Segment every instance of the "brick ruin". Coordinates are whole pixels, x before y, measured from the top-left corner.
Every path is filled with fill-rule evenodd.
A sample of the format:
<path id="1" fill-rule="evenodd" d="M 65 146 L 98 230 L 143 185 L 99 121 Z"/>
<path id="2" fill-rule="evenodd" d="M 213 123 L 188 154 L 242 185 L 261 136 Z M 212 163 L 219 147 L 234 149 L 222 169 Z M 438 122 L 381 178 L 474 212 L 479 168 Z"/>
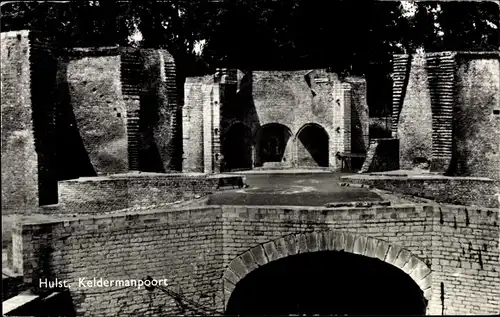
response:
<path id="1" fill-rule="evenodd" d="M 186 79 L 184 102 L 177 101 L 174 60 L 165 50 L 111 47 L 99 48 L 61 48 L 34 31 L 1 33 L 2 115 L 2 212 L 27 213 L 38 206 L 61 203 L 82 216 L 43 220 L 28 217 L 14 225 L 7 263 L 32 290 L 31 301 L 20 307 L 34 311 L 54 309 L 57 316 L 67 307 L 70 315 L 189 315 L 231 312 L 231 302 L 246 297 L 240 280 L 272 262 L 328 251 L 381 260 L 387 269 L 407 274 L 405 288 L 394 287 L 392 295 L 414 287 L 415 312 L 435 314 L 498 314 L 500 288 L 498 210 L 493 208 L 428 204 L 388 205 L 372 207 L 210 206 L 167 209 L 149 205 L 148 210 L 128 208 L 208 194 L 216 188 L 216 179 L 197 176 L 247 168 L 322 167 L 340 169 L 338 154 L 367 154 L 362 171 L 421 167 L 442 173 L 490 176 L 498 175 L 498 54 L 433 53 L 420 56 L 394 56 L 393 138 L 370 139 L 365 79 L 339 76 L 326 70 L 300 71 L 248 71 L 221 69 L 209 76 Z M 141 279 L 148 275 L 168 278 L 170 293 L 158 289 L 116 288 L 108 292 L 93 288 L 58 289 L 50 295 L 35 284 L 39 278 L 57 278 L 75 282 L 82 276 L 115 279 Z M 406 182 L 410 190 L 444 194 L 455 185 L 455 202 L 486 200 L 492 205 L 490 187 L 480 197 L 470 193 L 471 187 L 485 187 L 484 179 L 452 179 L 427 185 L 426 181 Z M 392 286 L 386 280 L 374 294 L 383 294 Z M 385 180 L 387 188 L 400 186 Z M 391 307 L 391 297 L 382 304 Z M 102 212 L 114 210 L 113 216 Z M 168 173 L 182 169 L 185 173 Z"/>
<path id="2" fill-rule="evenodd" d="M 498 53 L 445 52 L 394 56 L 392 138 L 378 139 L 369 137 L 369 127 L 373 118 L 369 118 L 365 80 L 360 77 L 341 77 L 323 69 L 291 71 L 246 71 L 220 68 L 214 75 L 187 78 L 184 88 L 185 101 L 178 100 L 174 59 L 166 50 L 111 47 L 91 48 L 63 48 L 52 43 L 35 31 L 2 32 L 2 154 L 3 162 L 2 210 L 29 209 L 58 203 L 58 183 L 77 178 L 122 174 L 132 171 L 163 173 L 178 171 L 210 174 L 245 169 L 318 167 L 340 170 L 347 156 L 351 167 L 366 172 L 419 168 L 450 175 L 500 177 L 499 122 Z"/>
<path id="3" fill-rule="evenodd" d="M 57 316 L 69 301 L 61 296 L 66 292 L 72 294 L 69 302 L 78 316 L 197 315 L 220 315 L 231 312 L 231 302 L 246 294 L 244 283 L 237 283 L 272 264 L 325 251 L 343 251 L 337 253 L 362 256 L 363 260 L 376 258 L 409 279 L 397 287 L 397 279 L 389 279 L 378 284 L 371 295 L 381 299 L 379 304 L 389 308 L 395 305 L 393 297 L 386 294 L 404 294 L 405 301 L 415 300 L 418 304 L 412 308 L 415 315 L 498 314 L 500 282 L 498 236 L 498 210 L 457 206 L 415 205 L 376 206 L 365 208 L 335 208 L 279 206 L 214 206 L 172 210 L 157 209 L 73 219 L 18 223 L 13 232 L 12 264 L 34 288 L 34 298 L 45 298 L 47 291 L 36 285 L 39 278 L 67 280 L 72 283 L 72 288 L 66 291 L 57 289 L 57 305 L 34 302 L 26 306 L 32 309 L 52 309 Z M 104 290 L 98 287 L 83 287 L 77 282 L 80 277 L 102 277 L 108 279 L 141 279 L 148 275 L 154 278 L 168 278 L 170 292 L 115 286 Z M 343 271 L 330 270 L 339 283 L 347 273 Z M 366 304 L 367 298 L 353 295 L 355 305 Z M 257 290 L 261 293 L 266 291 L 265 280 Z M 416 290 L 415 294 L 408 294 L 410 285 Z M 335 283 L 342 290 L 348 285 Z M 348 274 L 347 280 L 355 277 Z"/>
<path id="4" fill-rule="evenodd" d="M 135 171 L 161 173 L 178 170 L 180 165 L 179 142 L 181 138 L 177 121 L 178 105 L 176 85 L 175 63 L 171 55 L 165 50 L 110 47 L 94 48 L 68 48 L 60 47 L 44 38 L 40 33 L 28 31 L 2 33 L 2 180 L 2 210 L 28 211 L 40 205 L 58 204 L 58 182 L 83 177 L 91 177 Z"/>
<path id="5" fill-rule="evenodd" d="M 416 167 L 447 175 L 488 177 L 500 180 L 500 82 L 500 55 L 496 52 L 439 52 L 408 55 L 395 55 L 393 63 L 393 96 L 392 135 L 395 140 L 399 140 L 399 148 L 391 147 L 397 151 L 389 154 L 383 151 L 386 157 L 392 157 L 395 167 L 403 169 L 412 169 Z M 389 170 L 392 168 L 378 168 L 372 165 L 372 152 L 379 151 L 375 143 L 368 155 L 371 159 L 366 161 L 364 171 Z"/>
<path id="6" fill-rule="evenodd" d="M 208 173 L 260 167 L 284 168 L 289 167 L 324 167 L 338 170 L 341 164 L 338 154 L 351 152 L 365 154 L 368 144 L 368 107 L 366 103 L 366 81 L 362 78 L 348 77 L 340 80 L 337 74 L 328 72 L 324 69 L 293 71 L 244 71 L 233 69 L 224 69 L 212 76 L 188 78 L 185 85 L 185 103 L 183 109 L 183 170 Z"/>

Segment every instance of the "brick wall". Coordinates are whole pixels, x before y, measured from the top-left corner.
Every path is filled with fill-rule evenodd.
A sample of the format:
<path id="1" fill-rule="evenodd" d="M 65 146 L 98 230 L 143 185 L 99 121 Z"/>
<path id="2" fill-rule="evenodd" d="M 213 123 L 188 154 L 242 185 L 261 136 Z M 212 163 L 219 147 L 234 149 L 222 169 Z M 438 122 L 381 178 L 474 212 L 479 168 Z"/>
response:
<path id="1" fill-rule="evenodd" d="M 182 112 L 183 154 L 182 170 L 186 172 L 204 172 L 204 152 L 203 113 L 204 105 L 211 102 L 212 80 L 212 76 L 206 76 L 204 77 L 193 77 L 187 78 L 184 88 L 185 90 L 185 99 Z"/>
<path id="2" fill-rule="evenodd" d="M 38 206 L 38 165 L 35 147 L 31 101 L 30 45 L 27 31 L 1 33 L 1 112 L 2 122 L 1 129 L 2 181 L 2 211 L 15 208 L 20 212 Z"/>
<path id="3" fill-rule="evenodd" d="M 59 198 L 61 207 L 64 212 L 83 214 L 95 214 L 128 208 L 153 205 L 161 203 L 170 203 L 178 201 L 183 201 L 206 195 L 216 190 L 218 183 L 217 179 L 207 178 L 203 175 L 193 176 L 177 174 L 163 174 L 147 173 L 138 175 L 117 175 L 86 178 L 82 178 L 60 182 Z"/>
<path id="4" fill-rule="evenodd" d="M 425 288 L 424 295 L 429 298 L 428 313 L 441 314 L 442 308 L 446 314 L 498 314 L 500 275 L 498 271 L 499 243 L 498 211 L 492 209 L 401 205 L 389 207 L 353 208 L 331 209 L 325 208 L 217 206 L 171 211 L 121 214 L 41 224 L 31 223 L 16 226 L 15 234 L 22 240 L 23 256 L 15 264 L 24 274 L 26 281 L 37 281 L 39 277 L 49 276 L 74 281 L 81 277 L 124 278 L 143 278 L 148 275 L 158 279 L 167 278 L 173 291 L 184 294 L 187 298 L 221 312 L 230 294 L 223 291 L 223 279 L 227 278 L 226 268 L 240 255 L 244 270 L 252 270 L 257 264 L 248 262 L 243 253 L 251 248 L 292 233 L 330 231 L 352 233 L 351 239 L 362 236 L 380 239 L 396 250 L 400 247 L 408 250 L 420 261 L 431 268 L 432 273 L 420 281 L 421 288 Z M 77 310 L 83 316 L 101 315 L 164 314 L 191 314 L 195 312 L 192 303 L 181 300 L 186 306 L 184 311 L 168 296 L 156 290 L 152 293 L 133 288 L 98 294 L 100 288 L 82 289 L 76 285 L 70 290 Z M 46 263 L 36 257 L 39 250 L 52 250 Z M 288 241 L 300 249 L 302 244 L 292 236 Z M 441 282 L 444 287 L 444 304 L 441 300 Z M 346 250 L 351 250 L 353 241 L 346 243 Z"/>
<path id="5" fill-rule="evenodd" d="M 120 76 L 120 56 L 117 50 L 76 49 L 69 53 L 73 56 L 67 66 L 67 82 L 69 86 L 70 102 L 80 136 L 94 171 L 99 174 L 126 172 L 128 168 L 127 147 L 127 122 L 129 114 L 123 98 Z"/>
<path id="6" fill-rule="evenodd" d="M 177 120 L 176 116 L 177 108 L 177 100 L 175 64 L 171 55 L 165 50 L 142 49 L 140 52 L 141 70 L 139 86 L 140 86 L 140 98 L 139 127 L 128 126 L 132 130 L 138 128 L 139 136 L 139 145 L 138 149 L 139 161 L 139 170 L 147 172 L 162 172 L 176 170 L 178 147 L 176 143 L 177 133 Z"/>
<path id="7" fill-rule="evenodd" d="M 437 315 L 442 312 L 447 315 L 493 314 L 499 314 L 500 290 L 499 251 L 499 224 L 498 209 L 482 209 L 459 207 L 451 208 L 436 208 L 434 212 L 434 231 L 432 239 L 433 249 L 432 253 L 433 285 L 433 296 L 436 300 L 431 302 L 430 311 Z M 441 285 L 443 285 L 443 291 L 441 294 Z M 440 296 L 444 298 L 441 302 Z"/>
<path id="8" fill-rule="evenodd" d="M 418 166 L 423 162 L 431 163 L 426 167 L 436 172 L 458 175 L 485 176 L 499 178 L 500 152 L 498 137 L 500 115 L 495 113 L 499 103 L 499 58 L 497 53 L 479 52 L 439 52 L 435 53 L 414 54 L 411 59 L 411 67 L 409 72 L 405 65 L 406 55 L 398 55 L 394 57 L 394 75 L 393 136 L 400 138 L 400 168 L 409 169 Z M 404 101 L 401 107 L 398 106 L 404 96 Z"/>
<path id="9" fill-rule="evenodd" d="M 218 82 L 221 78 L 229 78 L 225 69 L 226 75 L 218 74 L 212 80 L 208 77 L 188 79 L 185 86 L 185 102 L 183 119 L 184 139 L 184 150 L 194 155 L 184 155 L 185 170 L 210 172 L 219 167 L 223 158 L 218 141 L 221 135 L 214 135 L 213 129 L 220 129 L 222 133 L 236 121 L 241 122 L 251 130 L 252 135 L 256 136 L 260 127 L 270 123 L 279 123 L 290 129 L 292 136 L 285 149 L 286 157 L 296 158 L 297 147 L 293 140 L 297 133 L 307 124 L 317 124 L 324 128 L 329 137 L 329 157 L 330 167 L 338 168 L 340 163 L 335 160 L 335 153 L 340 152 L 350 152 L 352 141 L 360 152 L 367 147 L 368 127 L 367 119 L 366 92 L 364 80 L 360 78 L 351 78 L 352 84 L 340 82 L 336 74 L 328 73 L 324 70 L 302 71 L 259 71 L 240 73 L 239 77 L 234 74 L 230 77 L 239 82 L 233 87 L 225 82 L 220 89 Z M 205 111 L 204 120 L 195 116 L 193 109 L 203 103 Z M 221 113 L 217 108 L 223 105 L 222 116 L 218 125 L 213 123 Z M 204 170 L 197 158 L 202 150 Z M 204 121 L 203 138 L 197 126 Z M 356 131 L 351 131 L 351 120 L 355 121 Z M 236 95 L 227 93 L 230 89 L 237 90 Z M 350 137 L 354 132 L 357 138 Z M 199 143 L 201 139 L 205 140 L 203 144 Z M 288 160 L 287 165 L 294 164 Z"/>
<path id="10" fill-rule="evenodd" d="M 400 140 L 400 167 L 403 169 L 411 169 L 419 164 L 419 162 L 432 162 L 432 149 L 433 141 L 432 136 L 433 124 L 431 101 L 431 97 L 428 86 L 428 74 L 426 70 L 426 58 L 424 54 L 414 54 L 411 61 L 411 70 L 409 73 L 407 88 L 399 115 L 398 119 L 397 136 Z"/>
<path id="11" fill-rule="evenodd" d="M 352 101 L 351 106 L 351 151 L 354 153 L 366 153 L 369 146 L 369 132 L 370 124 L 369 111 L 367 101 L 367 90 L 366 81 L 364 78 L 354 77 L 349 77 L 345 80 L 352 85 L 352 93 L 351 97 Z"/>
<path id="12" fill-rule="evenodd" d="M 393 95 L 392 104 L 392 129 L 393 137 L 397 137 L 397 132 L 399 119 L 405 96 L 408 83 L 411 66 L 411 55 L 403 54 L 404 55 L 397 54 L 393 56 L 393 75 L 392 73 L 393 86 L 392 97 Z"/>
<path id="13" fill-rule="evenodd" d="M 380 175 L 366 176 L 359 177 L 354 176 L 345 178 L 345 181 L 364 184 L 391 191 L 430 199 L 441 203 L 445 203 L 461 205 L 469 205 L 483 206 L 493 208 L 499 208 L 498 200 L 495 194 L 499 192 L 499 182 L 491 179 L 466 177 L 424 176 L 407 177 L 403 176 L 386 176 Z"/>
<path id="14" fill-rule="evenodd" d="M 500 111 L 500 72 L 499 57 L 498 53 L 486 54 L 457 54 L 457 97 L 454 106 L 455 115 L 454 126 L 454 140 L 456 144 L 455 167 L 457 174 L 483 176 L 500 179 L 500 114 L 494 114 L 494 110 Z"/>
<path id="15" fill-rule="evenodd" d="M 455 96 L 455 53 L 451 52 L 442 52 L 440 53 L 430 53 L 426 54 L 426 68 L 428 75 L 428 84 L 431 98 L 432 110 L 432 160 L 430 168 L 434 171 L 446 172 L 450 169 L 450 165 L 453 149 L 452 138 L 453 128 L 453 108 Z"/>
<path id="16" fill-rule="evenodd" d="M 54 45 L 40 33 L 24 31 L 2 33 L 2 119 L 2 155 L 5 169 L 2 173 L 2 180 L 6 186 L 2 190 L 2 197 L 6 200 L 2 204 L 2 209 L 20 209 L 23 213 L 36 206 L 57 203 L 57 183 L 55 153 L 55 96 L 54 91 L 56 86 L 57 60 L 54 54 Z"/>
<path id="17" fill-rule="evenodd" d="M 78 283 L 78 278 L 85 277 L 91 279 L 98 276 L 108 279 L 143 279 L 148 275 L 157 279 L 167 279 L 171 289 L 205 305 L 222 306 L 221 297 L 212 297 L 221 287 L 220 279 L 222 260 L 220 209 L 214 208 L 202 208 L 192 210 L 158 214 L 154 213 L 100 217 L 39 225 L 24 226 L 22 232 L 25 237 L 32 235 L 41 239 L 34 249 L 25 241 L 25 263 L 31 259 L 30 252 L 41 267 L 27 265 L 23 267 L 23 273 L 27 280 L 38 281 L 39 277 L 58 277 L 73 282 L 71 293 L 78 314 L 82 316 L 132 316 L 153 314 L 157 316 L 193 313 L 189 306 L 183 311 L 174 298 L 158 290 L 151 292 L 133 287 L 123 289 L 119 287 L 82 289 Z M 38 250 L 58 250 L 51 253 L 49 261 L 36 259 Z M 41 273 L 39 268 L 46 270 Z"/>

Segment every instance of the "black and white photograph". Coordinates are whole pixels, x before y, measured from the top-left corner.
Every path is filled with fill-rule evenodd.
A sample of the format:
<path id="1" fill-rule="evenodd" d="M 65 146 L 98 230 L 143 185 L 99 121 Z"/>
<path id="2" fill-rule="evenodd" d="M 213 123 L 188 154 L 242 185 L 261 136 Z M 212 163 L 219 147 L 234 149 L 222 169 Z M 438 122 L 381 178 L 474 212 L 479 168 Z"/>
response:
<path id="1" fill-rule="evenodd" d="M 99 1 L 0 1 L 2 286 L 2 316 L 69 317 L 155 316 L 267 316 L 500 315 L 500 0 L 159 0 Z"/>

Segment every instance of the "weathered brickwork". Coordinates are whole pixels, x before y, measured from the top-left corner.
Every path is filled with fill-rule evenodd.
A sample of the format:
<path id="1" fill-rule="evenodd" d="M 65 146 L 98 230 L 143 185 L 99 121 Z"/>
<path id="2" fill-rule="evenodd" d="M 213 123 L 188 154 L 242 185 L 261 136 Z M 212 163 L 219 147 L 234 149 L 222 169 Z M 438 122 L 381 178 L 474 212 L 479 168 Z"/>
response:
<path id="1" fill-rule="evenodd" d="M 149 172 L 165 172 L 180 169 L 180 125 L 177 121 L 178 106 L 175 67 L 172 56 L 165 50 L 133 49 L 114 47 L 84 48 L 64 48 L 48 41 L 39 33 L 27 31 L 2 33 L 2 158 L 4 162 L 2 172 L 2 210 L 16 209 L 16 212 L 26 213 L 42 205 L 56 204 L 58 200 L 57 181 L 138 170 Z"/>
<path id="2" fill-rule="evenodd" d="M 411 70 L 411 55 L 403 54 L 405 55 L 393 55 L 393 75 L 392 73 L 393 84 L 392 123 L 393 136 L 396 137 L 400 113 L 402 108 L 405 96 L 408 83 L 410 68 Z"/>
<path id="3" fill-rule="evenodd" d="M 496 53 L 471 54 L 459 53 L 457 57 L 457 97 L 454 106 L 455 115 L 454 122 L 455 129 L 454 138 L 456 145 L 456 169 L 458 174 L 483 176 L 500 179 L 500 113 L 495 114 L 494 111 L 500 111 L 500 55 Z"/>
<path id="4" fill-rule="evenodd" d="M 367 101 L 367 86 L 365 78 L 355 77 L 348 77 L 345 79 L 351 86 L 352 90 L 351 101 L 352 99 L 351 112 L 351 151 L 354 153 L 366 153 L 369 146 L 369 132 L 370 124 L 369 111 Z"/>
<path id="5" fill-rule="evenodd" d="M 402 107 L 400 111 L 397 132 L 397 136 L 400 140 L 400 167 L 403 169 L 411 169 L 421 162 L 431 162 L 433 141 L 432 136 L 432 115 L 431 98 L 428 86 L 428 74 L 425 68 L 426 62 L 426 58 L 424 54 L 414 54 L 412 58 L 411 65 L 407 87 Z"/>
<path id="6" fill-rule="evenodd" d="M 2 183 L 2 211 L 13 208 L 23 211 L 38 206 L 38 167 L 37 154 L 35 148 L 34 132 L 31 103 L 30 43 L 27 31 L 1 33 L 1 111 L 2 123 L 1 127 Z"/>
<path id="7" fill-rule="evenodd" d="M 432 155 L 431 170 L 440 171 L 448 171 L 452 157 L 453 112 L 453 107 L 455 95 L 455 53 L 451 52 L 443 52 L 441 53 L 426 54 L 426 68 L 428 75 L 428 82 L 431 100 L 432 110 Z"/>
<path id="8" fill-rule="evenodd" d="M 406 55 L 398 55 L 394 57 L 393 118 L 393 137 L 400 138 L 400 168 L 409 169 L 416 167 L 425 168 L 436 172 L 457 175 L 483 176 L 499 178 L 500 155 L 499 130 L 500 114 L 495 114 L 498 110 L 500 91 L 499 56 L 497 52 L 440 52 L 414 54 L 411 58 L 411 66 L 408 71 L 403 62 L 410 58 Z M 400 98 L 404 100 L 399 108 Z"/>
<path id="9" fill-rule="evenodd" d="M 138 132 L 139 142 L 138 152 L 139 158 L 139 170 L 149 172 L 163 172 L 175 170 L 178 158 L 177 153 L 180 149 L 176 147 L 176 140 L 178 136 L 176 115 L 177 109 L 177 99 L 175 66 L 172 56 L 164 50 L 142 49 L 140 53 L 140 61 L 142 60 L 139 79 L 140 91 L 140 105 L 138 125 L 133 127 L 129 123 L 128 130 Z"/>
<path id="10" fill-rule="evenodd" d="M 141 173 L 136 175 L 126 174 L 117 174 L 109 176 L 82 178 L 60 182 L 59 188 L 61 210 L 67 213 L 88 214 L 94 214 L 135 207 L 152 205 L 160 203 L 170 203 L 178 201 L 184 201 L 204 196 L 217 190 L 218 179 L 205 177 L 204 175 L 172 174 Z"/>
<path id="11" fill-rule="evenodd" d="M 2 158 L 5 163 L 5 169 L 2 173 L 2 180 L 5 185 L 2 190 L 2 196 L 5 200 L 2 204 L 2 209 L 20 208 L 23 212 L 41 204 L 57 203 L 57 184 L 55 154 L 56 150 L 54 141 L 55 133 L 55 96 L 54 92 L 56 85 L 57 62 L 52 43 L 40 33 L 24 31 L 2 33 Z"/>
<path id="12" fill-rule="evenodd" d="M 67 66 L 66 79 L 69 86 L 70 103 L 78 129 L 80 138 L 94 171 L 99 174 L 126 172 L 128 168 L 127 147 L 127 122 L 129 114 L 123 98 L 120 77 L 120 55 L 116 49 L 105 50 L 79 49 L 74 49 L 70 52 L 71 58 Z"/>
<path id="13" fill-rule="evenodd" d="M 429 309 L 437 314 L 443 312 L 448 315 L 489 314 L 499 314 L 500 291 L 499 252 L 499 226 L 498 209 L 482 209 L 458 207 L 456 208 L 439 208 L 435 213 L 434 233 L 432 239 L 433 249 L 432 253 L 433 263 L 433 297 L 437 299 L 443 296 L 443 300 L 432 301 Z M 443 292 L 441 292 L 441 285 L 443 285 Z"/>
<path id="14" fill-rule="evenodd" d="M 194 78 L 187 78 L 184 88 L 185 90 L 185 99 L 183 109 L 182 128 L 183 134 L 183 153 L 182 168 L 183 172 L 204 172 L 204 155 L 203 148 L 204 144 L 203 123 L 203 113 L 204 105 L 211 102 L 211 93 L 212 89 L 211 85 L 212 77 L 209 76 Z"/>
<path id="15" fill-rule="evenodd" d="M 347 78 L 344 82 L 338 79 L 337 75 L 324 70 L 302 71 L 260 71 L 244 72 L 233 70 L 219 70 L 212 79 L 208 76 L 201 78 L 188 78 L 185 85 L 185 105 L 183 111 L 184 168 L 188 171 L 216 172 L 224 162 L 223 147 L 221 143 L 236 123 L 242 123 L 254 139 L 251 148 L 253 165 L 261 164 L 258 136 L 261 130 L 270 125 L 280 124 L 291 135 L 284 137 L 288 140 L 284 148 L 283 166 L 296 166 L 301 155 L 298 134 L 305 127 L 312 124 L 320 127 L 328 135 L 328 165 L 332 168 L 340 168 L 340 162 L 334 158 L 337 153 L 349 153 L 354 143 L 355 151 L 362 153 L 366 151 L 368 140 L 368 118 L 366 102 L 366 90 L 364 78 Z M 196 109 L 202 105 L 204 111 L 203 121 L 195 115 Z M 312 158 L 304 160 L 317 164 Z M 200 156 L 203 156 L 203 165 L 200 165 Z M 355 131 L 351 130 L 351 124 L 355 124 Z M 200 133 L 200 121 L 203 127 Z"/>
<path id="16" fill-rule="evenodd" d="M 46 276 L 77 281 L 79 277 L 134 278 L 141 279 L 148 275 L 154 278 L 167 278 L 170 284 L 169 289 L 182 294 L 188 299 L 207 307 L 203 309 L 181 298 L 183 305 L 176 305 L 175 300 L 156 289 L 151 293 L 144 289 L 126 288 L 104 293 L 97 288 L 83 288 L 75 286 L 70 290 L 76 308 L 81 316 L 150 314 L 156 316 L 171 314 L 216 313 L 210 309 L 222 312 L 237 281 L 254 269 L 283 255 L 278 246 L 283 245 L 287 254 L 292 254 L 317 251 L 319 247 L 377 257 L 400 268 L 412 277 L 423 291 L 423 295 L 429 300 L 428 314 L 441 314 L 442 309 L 447 314 L 498 314 L 500 279 L 498 268 L 499 246 L 498 211 L 493 209 L 443 206 L 423 206 L 402 205 L 387 207 L 329 209 L 325 208 L 214 206 L 171 211 L 121 214 L 48 223 L 18 225 L 14 233 L 22 242 L 23 252 L 13 266 L 23 273 L 27 283 Z M 36 258 L 42 249 L 50 254 L 46 260 Z M 441 282 L 444 292 L 441 302 Z"/>
<path id="17" fill-rule="evenodd" d="M 400 176 L 364 175 L 362 177 L 352 176 L 342 177 L 343 181 L 373 186 L 377 188 L 404 194 L 427 198 L 442 203 L 473 206 L 484 206 L 492 208 L 496 208 L 500 207 L 496 194 L 500 191 L 500 183 L 494 180 L 485 178 L 430 176 L 421 175 L 413 177 Z"/>

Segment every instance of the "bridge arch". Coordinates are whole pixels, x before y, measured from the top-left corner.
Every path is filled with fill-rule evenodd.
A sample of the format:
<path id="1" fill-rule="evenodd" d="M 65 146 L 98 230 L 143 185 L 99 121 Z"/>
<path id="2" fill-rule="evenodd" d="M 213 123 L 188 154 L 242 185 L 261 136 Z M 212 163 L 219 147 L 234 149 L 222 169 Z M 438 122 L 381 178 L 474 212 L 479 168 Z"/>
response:
<path id="1" fill-rule="evenodd" d="M 294 233 L 256 246 L 246 251 L 233 259 L 226 269 L 223 275 L 224 300 L 226 313 L 234 314 L 231 308 L 235 291 L 245 282 L 245 278 L 264 268 L 267 264 L 271 264 L 290 258 L 296 258 L 302 255 L 334 253 L 366 259 L 389 267 L 412 283 L 412 287 L 419 291 L 419 304 L 421 309 L 425 312 L 431 297 L 431 288 L 432 276 L 430 268 L 422 261 L 406 249 L 390 244 L 385 241 L 371 237 L 359 236 L 349 233 L 329 231 Z M 338 251 L 336 252 L 324 252 L 326 251 Z"/>

